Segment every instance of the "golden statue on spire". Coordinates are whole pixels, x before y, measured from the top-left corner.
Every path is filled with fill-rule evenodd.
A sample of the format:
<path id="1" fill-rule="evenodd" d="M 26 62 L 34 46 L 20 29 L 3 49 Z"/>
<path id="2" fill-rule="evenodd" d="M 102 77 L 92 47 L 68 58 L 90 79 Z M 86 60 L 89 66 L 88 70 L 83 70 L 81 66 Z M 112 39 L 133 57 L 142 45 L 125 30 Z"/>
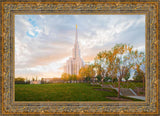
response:
<path id="1" fill-rule="evenodd" d="M 77 28 L 77 23 L 76 25 L 76 30 Z"/>

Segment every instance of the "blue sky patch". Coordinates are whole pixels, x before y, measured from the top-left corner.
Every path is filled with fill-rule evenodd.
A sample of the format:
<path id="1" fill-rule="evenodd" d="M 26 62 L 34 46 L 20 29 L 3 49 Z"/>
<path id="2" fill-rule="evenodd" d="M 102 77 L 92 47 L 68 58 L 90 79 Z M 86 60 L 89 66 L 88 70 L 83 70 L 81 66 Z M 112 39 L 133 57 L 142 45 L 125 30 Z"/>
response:
<path id="1" fill-rule="evenodd" d="M 38 32 L 34 30 L 31 32 L 35 34 L 34 35 L 32 34 L 28 31 L 26 32 L 27 36 L 31 37 L 32 38 L 37 37 L 38 33 Z"/>
<path id="2" fill-rule="evenodd" d="M 26 35 L 32 38 L 37 37 L 38 33 L 39 35 L 38 31 L 35 31 L 37 27 L 39 27 L 36 22 L 35 19 L 34 21 L 32 17 L 28 17 L 29 19 L 28 18 L 29 23 L 33 26 L 33 29 L 29 31 L 26 32 Z"/>

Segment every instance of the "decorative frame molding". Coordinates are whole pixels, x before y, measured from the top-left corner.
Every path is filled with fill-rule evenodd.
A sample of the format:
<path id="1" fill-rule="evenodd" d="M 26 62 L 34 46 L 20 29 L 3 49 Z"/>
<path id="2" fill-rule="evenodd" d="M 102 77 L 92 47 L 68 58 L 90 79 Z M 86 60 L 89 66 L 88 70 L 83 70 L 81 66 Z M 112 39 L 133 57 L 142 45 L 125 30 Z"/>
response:
<path id="1" fill-rule="evenodd" d="M 158 65 L 159 67 L 158 60 L 158 2 L 2 2 L 2 61 L 2 65 L 0 65 L 2 69 L 2 114 L 158 114 Z M 18 14 L 107 14 L 140 14 L 145 15 L 146 19 L 146 28 L 145 32 L 146 38 L 146 73 L 147 71 L 146 77 L 146 102 L 122 102 L 121 101 L 115 102 L 80 102 L 58 102 L 60 101 L 52 102 L 18 102 L 14 101 L 14 16 Z"/>

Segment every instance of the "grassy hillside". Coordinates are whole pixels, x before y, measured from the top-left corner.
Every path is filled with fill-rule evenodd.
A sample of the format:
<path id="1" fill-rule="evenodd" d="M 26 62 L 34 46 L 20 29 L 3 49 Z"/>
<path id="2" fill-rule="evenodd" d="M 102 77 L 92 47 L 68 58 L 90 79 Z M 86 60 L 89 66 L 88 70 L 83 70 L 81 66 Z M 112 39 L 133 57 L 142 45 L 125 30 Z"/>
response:
<path id="1" fill-rule="evenodd" d="M 129 83 L 125 82 L 121 82 L 120 84 L 122 88 L 128 88 L 135 89 L 136 87 L 143 88 L 143 83 L 141 82 L 127 82 Z M 118 82 L 113 82 L 115 83 L 109 82 L 104 82 L 104 84 L 109 85 L 111 85 L 115 87 L 118 87 Z"/>
<path id="2" fill-rule="evenodd" d="M 63 84 L 41 84 L 37 85 L 21 84 L 16 84 L 15 87 L 15 100 L 18 101 L 111 101 L 111 100 L 106 98 L 106 96 L 110 96 L 109 97 L 113 96 L 113 97 L 117 96 L 117 92 L 114 90 L 105 91 L 101 91 L 95 90 L 95 88 L 85 83 L 67 83 Z"/>
<path id="3" fill-rule="evenodd" d="M 41 84 L 37 85 L 23 84 L 16 84 L 15 87 L 15 100 L 18 101 L 118 101 L 114 99 L 111 99 L 117 97 L 117 93 L 116 90 L 109 88 L 101 89 L 101 87 L 96 87 L 86 83 L 57 83 L 55 84 Z M 126 98 L 127 100 L 136 101 L 138 99 Z M 120 97 L 123 98 L 123 97 L 124 96 Z"/>

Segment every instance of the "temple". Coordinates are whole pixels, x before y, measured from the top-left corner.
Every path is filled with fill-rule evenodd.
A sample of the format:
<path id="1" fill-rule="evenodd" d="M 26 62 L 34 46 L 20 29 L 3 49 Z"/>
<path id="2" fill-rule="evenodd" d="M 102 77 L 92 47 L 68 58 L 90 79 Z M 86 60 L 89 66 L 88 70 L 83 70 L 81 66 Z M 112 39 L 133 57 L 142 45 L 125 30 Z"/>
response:
<path id="1" fill-rule="evenodd" d="M 78 42 L 78 38 L 77 25 L 76 26 L 76 30 L 75 41 L 74 48 L 72 50 L 72 57 L 69 58 L 69 61 L 68 59 L 64 67 L 64 72 L 68 74 L 73 75 L 73 74 L 78 75 L 79 73 L 80 68 L 84 66 L 84 64 L 83 60 L 80 55 L 80 51 Z"/>

